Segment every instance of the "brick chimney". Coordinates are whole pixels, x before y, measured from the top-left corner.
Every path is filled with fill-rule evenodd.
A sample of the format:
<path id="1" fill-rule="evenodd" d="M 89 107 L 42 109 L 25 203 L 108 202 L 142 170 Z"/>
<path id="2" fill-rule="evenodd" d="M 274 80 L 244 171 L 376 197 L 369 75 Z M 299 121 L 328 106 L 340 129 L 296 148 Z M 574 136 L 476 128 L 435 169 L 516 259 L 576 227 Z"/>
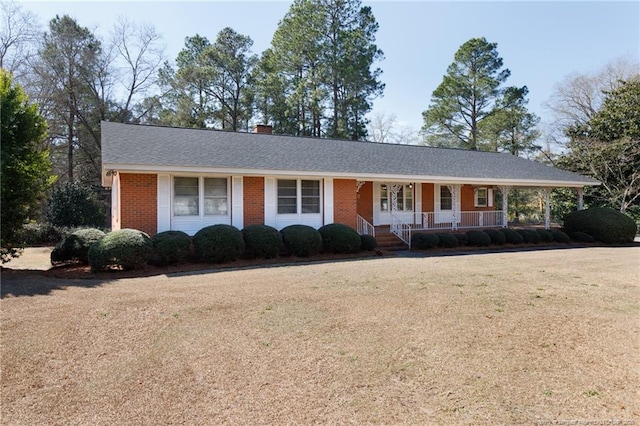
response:
<path id="1" fill-rule="evenodd" d="M 257 124 L 254 128 L 254 133 L 263 134 L 272 134 L 272 127 L 271 125 Z"/>

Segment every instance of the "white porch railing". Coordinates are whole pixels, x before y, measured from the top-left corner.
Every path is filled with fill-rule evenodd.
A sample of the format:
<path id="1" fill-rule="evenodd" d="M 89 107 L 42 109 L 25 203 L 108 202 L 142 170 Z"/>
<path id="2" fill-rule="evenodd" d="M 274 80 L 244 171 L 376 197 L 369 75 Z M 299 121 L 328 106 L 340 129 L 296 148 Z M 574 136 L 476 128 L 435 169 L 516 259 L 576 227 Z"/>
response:
<path id="1" fill-rule="evenodd" d="M 476 228 L 503 227 L 503 211 L 464 211 L 458 212 L 458 216 L 454 222 L 452 212 L 422 212 L 422 229 L 429 230 L 436 229 L 451 230 L 467 228 Z"/>
<path id="2" fill-rule="evenodd" d="M 358 234 L 363 235 L 370 235 L 374 237 L 375 237 L 375 227 L 369 222 L 361 216 L 357 214 L 357 230 Z"/>
<path id="3" fill-rule="evenodd" d="M 391 219 L 390 232 L 395 235 L 405 243 L 408 245 L 409 251 L 411 248 L 411 241 L 412 225 L 406 223 L 399 217 L 393 213 L 391 213 Z"/>

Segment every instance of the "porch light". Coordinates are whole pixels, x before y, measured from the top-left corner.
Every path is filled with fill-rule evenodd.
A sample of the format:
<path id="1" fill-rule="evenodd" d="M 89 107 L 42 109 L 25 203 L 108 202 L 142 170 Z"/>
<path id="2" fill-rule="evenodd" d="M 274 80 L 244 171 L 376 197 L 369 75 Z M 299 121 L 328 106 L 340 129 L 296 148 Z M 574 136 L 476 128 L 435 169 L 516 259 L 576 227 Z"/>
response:
<path id="1" fill-rule="evenodd" d="M 413 187 L 413 183 L 410 183 L 408 187 L 410 188 L 408 189 L 412 189 Z"/>
<path id="2" fill-rule="evenodd" d="M 383 185 L 382 186 L 382 190 L 387 190 L 387 185 L 385 184 Z"/>

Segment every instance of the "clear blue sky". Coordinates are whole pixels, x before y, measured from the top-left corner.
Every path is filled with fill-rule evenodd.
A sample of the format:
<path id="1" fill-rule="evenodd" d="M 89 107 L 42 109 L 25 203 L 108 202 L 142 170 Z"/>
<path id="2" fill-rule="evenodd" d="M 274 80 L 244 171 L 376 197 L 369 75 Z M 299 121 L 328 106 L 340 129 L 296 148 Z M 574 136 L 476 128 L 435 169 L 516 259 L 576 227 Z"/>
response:
<path id="1" fill-rule="evenodd" d="M 374 112 L 394 113 L 402 123 L 418 130 L 422 124 L 422 112 L 428 107 L 433 90 L 437 87 L 460 44 L 474 37 L 483 37 L 498 44 L 498 52 L 511 72 L 508 85 L 527 85 L 529 89 L 530 109 L 546 120 L 550 118 L 543 105 L 550 97 L 554 85 L 570 74 L 595 72 L 612 60 L 624 56 L 636 62 L 640 61 L 640 2 L 582 1 L 525 2 L 517 1 L 486 2 L 422 1 L 362 1 L 371 7 L 380 27 L 377 36 L 378 46 L 385 52 L 385 58 L 379 65 L 386 88 L 383 97 L 374 101 Z M 36 13 L 45 28 L 47 22 L 57 14 L 68 14 L 100 35 L 106 35 L 121 14 L 133 21 L 150 23 L 163 35 L 169 59 L 173 60 L 183 46 L 185 37 L 199 34 L 213 40 L 222 28 L 228 26 L 254 39 L 254 52 L 259 54 L 268 47 L 279 21 L 289 9 L 290 1 L 244 1 L 226 2 L 209 0 L 192 2 L 152 1 L 129 2 L 123 1 L 21 2 L 23 7 Z"/>

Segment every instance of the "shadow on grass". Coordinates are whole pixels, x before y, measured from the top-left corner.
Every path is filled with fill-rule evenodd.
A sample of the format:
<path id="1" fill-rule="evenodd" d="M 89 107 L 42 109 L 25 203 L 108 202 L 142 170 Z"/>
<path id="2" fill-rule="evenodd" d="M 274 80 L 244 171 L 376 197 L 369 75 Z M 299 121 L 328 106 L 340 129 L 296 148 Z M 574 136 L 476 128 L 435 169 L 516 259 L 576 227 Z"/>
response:
<path id="1" fill-rule="evenodd" d="M 101 278 L 91 279 L 63 279 L 46 276 L 46 272 L 41 270 L 15 270 L 2 268 L 1 273 L 2 284 L 0 287 L 0 298 L 44 295 L 48 295 L 54 290 L 64 289 L 70 287 L 79 287 L 90 288 L 97 287 L 114 280 Z"/>

